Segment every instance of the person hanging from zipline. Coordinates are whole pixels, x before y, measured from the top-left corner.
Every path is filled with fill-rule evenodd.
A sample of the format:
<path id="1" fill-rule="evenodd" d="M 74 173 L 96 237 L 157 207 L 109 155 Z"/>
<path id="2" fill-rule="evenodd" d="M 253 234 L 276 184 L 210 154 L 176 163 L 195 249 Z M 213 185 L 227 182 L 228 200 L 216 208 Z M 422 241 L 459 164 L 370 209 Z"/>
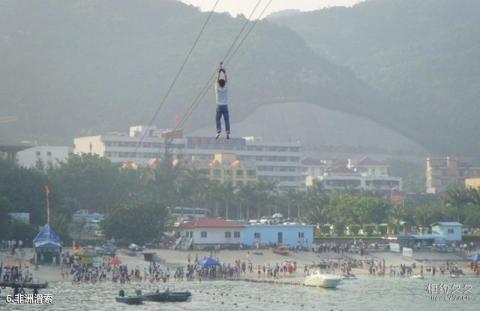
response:
<path id="1" fill-rule="evenodd" d="M 226 135 L 226 139 L 230 139 L 230 125 L 228 105 L 228 97 L 227 76 L 226 71 L 223 67 L 223 62 L 220 62 L 217 77 L 215 82 L 215 86 L 216 102 L 217 106 L 216 111 L 216 128 L 217 132 L 216 139 L 220 137 L 222 129 L 221 125 L 221 121 L 222 115 L 224 119 Z"/>

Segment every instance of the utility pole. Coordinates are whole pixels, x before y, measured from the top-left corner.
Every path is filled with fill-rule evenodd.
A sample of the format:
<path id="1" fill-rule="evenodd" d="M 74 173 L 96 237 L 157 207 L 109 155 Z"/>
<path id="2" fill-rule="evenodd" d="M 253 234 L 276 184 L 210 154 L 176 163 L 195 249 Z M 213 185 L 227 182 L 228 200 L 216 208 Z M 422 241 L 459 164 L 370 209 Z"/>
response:
<path id="1" fill-rule="evenodd" d="M 51 191 L 51 190 L 48 185 L 45 185 L 46 200 L 47 216 L 47 224 L 50 225 L 50 206 L 49 195 Z"/>

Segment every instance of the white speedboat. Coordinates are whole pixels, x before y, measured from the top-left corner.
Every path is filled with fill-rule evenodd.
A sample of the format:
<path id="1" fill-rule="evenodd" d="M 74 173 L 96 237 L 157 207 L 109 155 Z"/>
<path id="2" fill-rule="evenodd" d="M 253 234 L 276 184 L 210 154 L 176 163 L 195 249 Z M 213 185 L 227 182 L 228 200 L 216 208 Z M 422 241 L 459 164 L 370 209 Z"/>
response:
<path id="1" fill-rule="evenodd" d="M 304 285 L 309 286 L 319 287 L 332 288 L 336 288 L 342 280 L 342 278 L 336 275 L 332 274 L 328 274 L 322 273 L 319 271 L 314 271 L 313 273 L 305 277 L 304 284 Z"/>
<path id="2" fill-rule="evenodd" d="M 348 274 L 346 274 L 342 275 L 342 279 L 345 280 L 356 280 L 357 278 L 354 274 L 350 273 Z"/>
<path id="3" fill-rule="evenodd" d="M 416 274 L 409 277 L 412 279 L 424 279 L 424 276 L 421 274 Z"/>

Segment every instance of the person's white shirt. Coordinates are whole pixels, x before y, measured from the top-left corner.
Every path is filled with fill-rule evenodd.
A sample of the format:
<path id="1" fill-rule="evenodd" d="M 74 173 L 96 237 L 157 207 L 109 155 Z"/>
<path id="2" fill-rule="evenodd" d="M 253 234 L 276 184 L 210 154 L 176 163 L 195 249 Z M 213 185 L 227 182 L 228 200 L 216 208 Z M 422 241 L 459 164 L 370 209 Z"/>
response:
<path id="1" fill-rule="evenodd" d="M 219 86 L 218 81 L 215 82 L 216 103 L 218 105 L 228 105 L 228 87 L 226 83 L 223 88 Z"/>

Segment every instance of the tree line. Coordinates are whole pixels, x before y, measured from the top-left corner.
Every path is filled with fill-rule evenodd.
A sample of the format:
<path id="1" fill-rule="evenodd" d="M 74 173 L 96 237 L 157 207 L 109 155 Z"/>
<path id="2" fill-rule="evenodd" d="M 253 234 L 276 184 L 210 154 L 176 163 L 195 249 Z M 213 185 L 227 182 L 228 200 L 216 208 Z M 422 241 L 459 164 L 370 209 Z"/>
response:
<path id="1" fill-rule="evenodd" d="M 470 227 L 480 227 L 480 190 L 453 187 L 439 195 L 423 195 L 409 196 L 399 204 L 392 203 L 388 194 L 371 192 L 346 190 L 334 192 L 326 191 L 319 182 L 305 191 L 279 191 L 274 182 L 262 180 L 238 186 L 209 180 L 197 170 L 186 163 L 174 161 L 167 153 L 156 165 L 141 167 L 137 169 L 123 169 L 121 164 L 113 163 L 109 160 L 95 155 L 71 155 L 68 159 L 53 166 L 40 164 L 33 168 L 23 168 L 5 160 L 0 161 L 0 239 L 10 238 L 31 240 L 38 228 L 46 223 L 45 184 L 53 190 L 49 194 L 51 205 L 51 225 L 65 241 L 69 240 L 69 225 L 75 212 L 82 209 L 105 214 L 102 228 L 107 238 L 141 243 L 158 239 L 165 228 L 173 226 L 173 221 L 169 214 L 168 207 L 198 207 L 207 209 L 210 216 L 232 219 L 257 219 L 279 213 L 292 220 L 321 225 L 331 224 L 338 228 L 338 234 L 343 234 L 345 228 L 349 227 L 354 231 L 358 231 L 358 227 L 373 224 L 386 224 L 397 225 L 404 221 L 417 226 L 426 227 L 436 221 L 458 221 Z M 22 224 L 13 220 L 7 215 L 12 212 L 30 212 L 31 225 Z"/>

